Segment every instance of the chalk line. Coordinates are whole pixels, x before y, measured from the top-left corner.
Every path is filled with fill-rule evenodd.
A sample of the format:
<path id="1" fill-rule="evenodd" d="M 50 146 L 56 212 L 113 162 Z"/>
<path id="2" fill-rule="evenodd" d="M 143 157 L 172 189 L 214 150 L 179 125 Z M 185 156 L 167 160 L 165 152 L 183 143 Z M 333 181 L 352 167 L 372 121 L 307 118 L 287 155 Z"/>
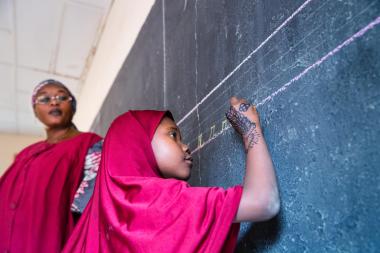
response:
<path id="1" fill-rule="evenodd" d="M 317 61 L 308 67 L 299 74 L 286 83 L 280 88 L 267 97 L 255 106 L 259 107 L 263 105 L 274 98 L 274 97 L 288 89 L 291 85 L 297 81 L 305 75 L 311 70 L 319 66 L 328 59 L 336 54 L 343 48 L 347 46 L 353 42 L 357 39 L 361 37 L 367 32 L 372 29 L 376 26 L 380 24 L 380 16 L 373 21 L 357 32 L 335 48 L 331 51 L 326 54 L 321 58 Z M 195 149 L 191 152 L 192 154 L 200 150 L 229 129 L 232 127 L 228 126 L 221 131 L 217 133 L 211 138 Z"/>
<path id="2" fill-rule="evenodd" d="M 179 120 L 177 124 L 179 125 L 187 118 L 202 104 L 217 90 L 245 63 L 260 49 L 274 36 L 285 26 L 302 10 L 306 7 L 306 5 L 310 3 L 313 0 L 307 0 L 290 16 L 278 27 L 255 49 L 239 64 L 217 85 L 199 102 L 180 120 Z"/>
<path id="3" fill-rule="evenodd" d="M 255 66 L 251 66 L 235 80 L 233 84 L 230 85 L 215 97 L 205 105 L 202 110 L 207 110 L 208 107 L 212 106 L 214 101 L 226 93 L 228 90 L 233 88 L 239 81 L 237 81 L 250 71 Z M 304 41 L 312 34 L 322 26 L 321 23 L 308 33 L 305 37 L 300 40 L 287 51 L 279 57 L 276 61 L 269 65 L 266 69 L 262 74 L 266 73 L 269 68 L 274 65 L 286 55 L 294 49 L 300 44 Z M 377 2 L 374 1 L 364 9 L 354 16 L 350 18 L 350 20 L 344 24 L 340 26 L 338 30 L 342 27 L 353 21 L 357 16 L 361 15 L 370 8 Z M 225 104 L 222 104 L 218 107 L 213 109 L 212 112 L 199 123 L 201 125 L 209 119 L 210 115 L 213 115 L 218 112 L 219 109 L 225 106 Z M 319 10 L 328 3 L 326 2 L 320 6 L 304 20 L 308 20 L 312 16 Z M 280 74 L 275 75 L 272 79 L 261 85 L 265 86 L 283 73 L 278 73 Z M 323 42 L 313 47 L 308 50 L 312 50 L 318 47 L 325 42 Z M 247 85 L 238 93 L 245 94 L 243 90 L 249 88 Z M 269 51 L 262 56 L 264 59 L 266 55 L 272 51 Z"/>

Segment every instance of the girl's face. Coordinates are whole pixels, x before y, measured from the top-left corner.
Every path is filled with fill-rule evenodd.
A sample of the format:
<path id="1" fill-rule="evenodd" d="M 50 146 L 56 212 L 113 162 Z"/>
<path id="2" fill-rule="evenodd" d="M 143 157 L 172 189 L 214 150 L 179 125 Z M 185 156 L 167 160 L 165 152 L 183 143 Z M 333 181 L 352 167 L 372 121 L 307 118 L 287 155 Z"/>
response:
<path id="1" fill-rule="evenodd" d="M 73 116 L 73 112 L 72 108 L 71 101 L 68 99 L 64 101 L 58 101 L 56 96 L 64 96 L 69 97 L 69 94 L 67 90 L 58 85 L 52 84 L 48 84 L 39 90 L 36 96 L 36 100 L 41 101 L 34 104 L 34 111 L 37 118 L 45 125 L 49 128 L 55 128 L 66 127 L 70 125 Z M 54 95 L 55 99 L 51 99 Z"/>
<path id="2" fill-rule="evenodd" d="M 155 132 L 154 136 L 151 142 L 153 151 L 160 171 L 162 175 L 166 178 L 174 178 L 182 180 L 187 180 L 190 176 L 192 164 L 192 158 L 188 146 L 182 143 L 180 131 L 174 121 L 168 117 L 164 117 L 161 121 Z"/>

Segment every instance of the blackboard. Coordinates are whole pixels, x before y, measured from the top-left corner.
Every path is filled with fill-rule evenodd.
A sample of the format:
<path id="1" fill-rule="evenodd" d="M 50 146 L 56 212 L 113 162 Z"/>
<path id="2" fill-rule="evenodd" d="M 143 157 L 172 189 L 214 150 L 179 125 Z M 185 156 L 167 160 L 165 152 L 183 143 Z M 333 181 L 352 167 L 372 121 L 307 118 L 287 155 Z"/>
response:
<path id="1" fill-rule="evenodd" d="M 380 242 L 380 147 L 380 2 L 376 0 L 267 0 L 197 0 L 160 0 L 155 3 L 135 43 L 109 93 L 93 125 L 93 131 L 104 134 L 112 120 L 118 115 L 130 109 L 170 109 L 179 123 L 184 138 L 193 151 L 195 162 L 190 183 L 194 185 L 228 187 L 242 182 L 244 171 L 244 154 L 241 140 L 225 120 L 224 113 L 228 108 L 228 98 L 232 95 L 243 97 L 257 105 L 265 135 L 277 172 L 282 204 L 280 215 L 268 222 L 253 224 L 243 224 L 236 252 L 379 252 Z"/>

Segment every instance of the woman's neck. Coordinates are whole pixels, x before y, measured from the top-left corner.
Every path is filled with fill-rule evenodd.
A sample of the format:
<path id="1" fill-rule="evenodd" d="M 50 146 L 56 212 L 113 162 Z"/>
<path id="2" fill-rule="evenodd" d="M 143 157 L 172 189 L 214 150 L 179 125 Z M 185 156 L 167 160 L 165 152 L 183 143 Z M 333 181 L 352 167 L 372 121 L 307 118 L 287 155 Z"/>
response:
<path id="1" fill-rule="evenodd" d="M 50 128 L 46 129 L 47 139 L 45 140 L 49 143 L 57 143 L 61 141 L 69 139 L 79 134 L 80 132 L 72 125 L 68 125 L 70 126 L 58 128 Z"/>

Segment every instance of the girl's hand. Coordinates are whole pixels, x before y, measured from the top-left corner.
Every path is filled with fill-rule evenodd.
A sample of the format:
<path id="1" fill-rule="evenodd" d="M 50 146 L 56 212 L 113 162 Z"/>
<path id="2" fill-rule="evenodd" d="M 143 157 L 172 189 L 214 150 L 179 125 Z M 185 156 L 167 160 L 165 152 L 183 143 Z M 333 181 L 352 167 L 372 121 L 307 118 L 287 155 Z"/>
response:
<path id="1" fill-rule="evenodd" d="M 227 118 L 238 133 L 242 135 L 246 150 L 246 171 L 244 179 L 243 191 L 236 216 L 235 217 L 235 222 L 248 221 L 264 221 L 273 217 L 279 212 L 280 204 L 279 196 L 274 168 L 260 125 L 259 115 L 255 107 L 250 105 L 246 100 L 232 97 L 230 101 L 231 105 L 230 109 L 226 114 Z"/>
<path id="2" fill-rule="evenodd" d="M 236 131 L 242 136 L 245 146 L 246 152 L 256 144 L 258 144 L 262 136 L 261 134 L 261 130 L 259 116 L 255 106 L 250 105 L 245 99 L 240 99 L 236 97 L 231 97 L 230 102 L 231 106 L 229 110 L 226 114 L 227 118 Z"/>

